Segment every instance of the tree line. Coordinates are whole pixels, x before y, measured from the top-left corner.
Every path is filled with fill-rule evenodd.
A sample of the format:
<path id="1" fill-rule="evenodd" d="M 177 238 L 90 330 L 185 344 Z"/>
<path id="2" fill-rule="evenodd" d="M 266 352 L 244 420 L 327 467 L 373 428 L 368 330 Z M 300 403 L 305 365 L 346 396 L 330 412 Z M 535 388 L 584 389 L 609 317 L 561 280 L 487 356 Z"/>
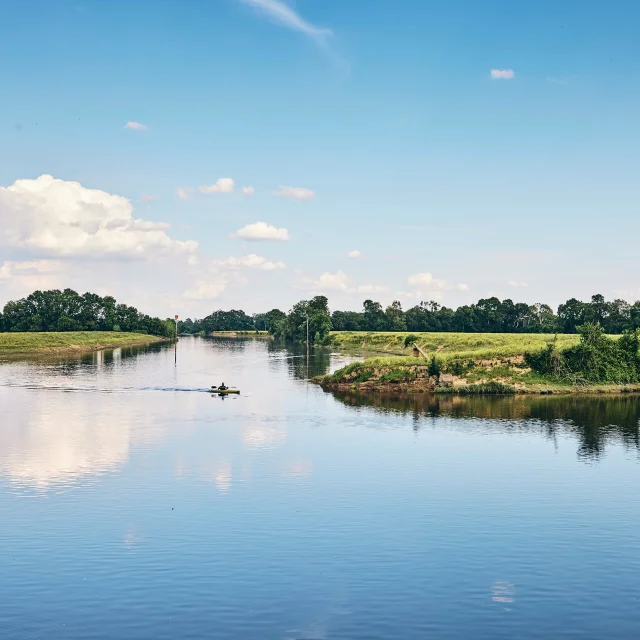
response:
<path id="1" fill-rule="evenodd" d="M 481 299 L 477 303 L 452 309 L 434 301 L 422 302 L 405 311 L 399 301 L 395 301 L 385 308 L 380 303 L 369 299 L 364 301 L 362 311 L 330 311 L 327 298 L 320 296 L 298 302 L 287 314 L 277 309 L 250 316 L 243 311 L 217 311 L 201 320 L 187 320 L 179 324 L 180 333 L 209 333 L 214 331 L 265 330 L 281 338 L 292 340 L 306 340 L 306 319 L 309 315 L 309 332 L 312 340 L 322 342 L 330 331 L 375 331 L 513 333 L 578 333 L 578 328 L 587 323 L 598 324 L 609 334 L 619 334 L 627 330 L 632 331 L 640 328 L 640 300 L 632 304 L 620 299 L 608 301 L 600 294 L 595 294 L 588 303 L 572 298 L 561 304 L 555 312 L 549 305 L 538 303 L 531 305 L 524 303 L 515 303 L 510 299 L 501 300 L 496 297 Z"/>
<path id="2" fill-rule="evenodd" d="M 73 331 L 118 331 L 143 333 L 171 338 L 175 336 L 175 322 L 170 319 L 164 320 L 141 313 L 134 307 L 118 303 L 112 296 L 102 297 L 96 294 L 87 292 L 81 295 L 69 288 L 62 290 L 35 291 L 23 299 L 8 302 L 0 314 L 0 331 L 6 332 Z"/>

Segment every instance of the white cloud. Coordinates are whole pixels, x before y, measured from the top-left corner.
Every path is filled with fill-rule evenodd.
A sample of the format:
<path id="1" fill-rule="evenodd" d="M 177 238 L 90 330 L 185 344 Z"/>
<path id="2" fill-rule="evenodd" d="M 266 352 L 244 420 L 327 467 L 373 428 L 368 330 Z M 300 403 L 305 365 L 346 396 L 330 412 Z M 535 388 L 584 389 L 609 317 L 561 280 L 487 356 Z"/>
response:
<path id="1" fill-rule="evenodd" d="M 242 189 L 243 194 L 246 195 L 254 195 L 255 191 L 254 187 L 252 186 L 243 186 Z"/>
<path id="2" fill-rule="evenodd" d="M 462 283 L 456 285 L 456 288 L 458 291 L 465 292 L 469 290 L 469 286 L 466 284 L 462 284 Z"/>
<path id="3" fill-rule="evenodd" d="M 209 186 L 200 186 L 199 188 L 200 192 L 204 194 L 215 193 L 233 193 L 235 184 L 233 178 L 220 178 L 213 185 Z"/>
<path id="4" fill-rule="evenodd" d="M 305 200 L 313 198 L 316 194 L 311 190 L 306 188 L 300 187 L 281 186 L 279 187 L 280 191 L 272 191 L 270 195 L 276 196 L 293 198 L 299 201 Z"/>
<path id="5" fill-rule="evenodd" d="M 36 261 L 26 261 L 20 262 L 8 261 L 4 261 L 0 268 L 0 280 L 7 280 L 17 276 L 40 275 L 38 274 L 60 272 L 62 269 L 60 261 L 56 260 L 38 260 Z"/>
<path id="6" fill-rule="evenodd" d="M 436 282 L 431 273 L 420 273 L 409 276 L 408 283 L 412 285 L 430 285 Z"/>
<path id="7" fill-rule="evenodd" d="M 239 257 L 230 257 L 225 260 L 215 260 L 213 264 L 231 268 L 256 268 L 264 270 L 275 270 L 285 268 L 285 263 L 281 261 L 274 262 L 270 261 L 263 257 L 255 254 L 251 254 Z"/>
<path id="8" fill-rule="evenodd" d="M 528 284 L 524 282 L 520 282 L 512 280 L 508 281 L 509 286 L 516 288 L 523 288 L 528 287 Z"/>
<path id="9" fill-rule="evenodd" d="M 354 251 L 350 251 L 347 255 L 348 258 L 355 259 L 362 257 L 363 253 L 358 250 L 352 250 Z"/>
<path id="10" fill-rule="evenodd" d="M 317 27 L 305 20 L 290 7 L 278 0 L 238 0 L 244 4 L 250 6 L 262 13 L 273 21 L 292 30 L 302 33 L 313 40 L 318 44 L 322 46 L 327 46 L 327 39 L 332 36 L 331 30 Z"/>
<path id="11" fill-rule="evenodd" d="M 38 178 L 18 180 L 8 187 L 0 187 L 0 244 L 24 249 L 41 256 L 88 257 L 92 258 L 105 257 L 149 258 L 162 254 L 191 254 L 197 249 L 197 241 L 174 241 L 166 232 L 167 224 L 133 218 L 133 206 L 126 198 L 99 190 L 85 188 L 79 183 L 56 179 L 49 175 L 43 175 Z"/>
<path id="12" fill-rule="evenodd" d="M 142 202 L 149 202 L 158 200 L 157 196 L 150 195 L 146 194 L 144 194 L 140 197 L 139 201 Z"/>
<path id="13" fill-rule="evenodd" d="M 257 241 L 267 240 L 280 241 L 289 241 L 288 229 L 284 228 L 278 228 L 271 226 L 264 222 L 257 222 L 244 226 L 229 237 L 236 238 L 240 238 Z"/>
<path id="14" fill-rule="evenodd" d="M 128 121 L 130 122 L 127 122 L 124 128 L 132 130 L 144 131 L 148 131 L 148 126 L 144 124 L 133 121 Z"/>
<path id="15" fill-rule="evenodd" d="M 193 300 L 211 300 L 220 296 L 226 288 L 228 282 L 223 278 L 225 277 L 217 276 L 213 279 L 208 281 L 202 280 L 196 281 L 193 287 L 189 289 L 184 293 L 184 297 Z"/>
<path id="16" fill-rule="evenodd" d="M 490 74 L 492 79 L 498 79 L 509 80 L 514 78 L 516 73 L 511 69 L 491 69 Z"/>
<path id="17" fill-rule="evenodd" d="M 192 187 L 188 187 L 184 188 L 180 187 L 176 187 L 176 192 L 179 198 L 183 200 L 185 200 L 189 198 L 192 192 Z"/>
<path id="18" fill-rule="evenodd" d="M 345 272 L 339 271 L 333 274 L 328 272 L 322 273 L 316 284 L 321 290 L 334 291 L 346 291 L 348 288 L 347 284 L 348 278 Z"/>

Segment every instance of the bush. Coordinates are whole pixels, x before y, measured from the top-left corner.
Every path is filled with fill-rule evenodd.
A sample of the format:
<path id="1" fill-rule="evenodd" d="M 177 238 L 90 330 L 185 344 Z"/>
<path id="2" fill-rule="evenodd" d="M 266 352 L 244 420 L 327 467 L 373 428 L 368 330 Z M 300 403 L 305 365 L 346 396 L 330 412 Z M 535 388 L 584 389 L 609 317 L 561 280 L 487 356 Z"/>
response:
<path id="1" fill-rule="evenodd" d="M 544 350 L 538 353 L 525 353 L 525 362 L 538 373 L 566 379 L 575 383 L 597 383 L 620 384 L 639 382 L 640 378 L 639 340 L 637 331 L 626 332 L 617 340 L 608 338 L 600 324 L 586 323 L 579 328 L 580 342 L 575 346 L 559 351 L 555 340 Z"/>
<path id="2" fill-rule="evenodd" d="M 431 378 L 431 376 L 435 376 L 439 378 L 440 374 L 441 374 L 442 368 L 441 362 L 437 359 L 435 355 L 432 357 L 428 367 L 428 374 Z"/>
<path id="3" fill-rule="evenodd" d="M 404 342 L 404 347 L 406 348 L 410 345 L 418 341 L 418 336 L 414 335 L 415 334 L 410 334 L 405 337 Z"/>

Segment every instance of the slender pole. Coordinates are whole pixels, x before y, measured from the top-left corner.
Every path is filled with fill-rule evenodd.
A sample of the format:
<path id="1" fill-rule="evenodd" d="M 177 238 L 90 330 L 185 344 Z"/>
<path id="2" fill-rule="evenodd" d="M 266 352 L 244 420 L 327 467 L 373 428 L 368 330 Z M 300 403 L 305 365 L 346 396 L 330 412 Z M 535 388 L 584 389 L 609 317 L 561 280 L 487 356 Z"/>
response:
<path id="1" fill-rule="evenodd" d="M 174 319 L 175 327 L 175 332 L 174 353 L 174 365 L 177 365 L 177 352 L 178 330 L 178 316 L 176 315 Z"/>
<path id="2" fill-rule="evenodd" d="M 307 358 L 306 356 L 307 380 L 309 377 L 309 323 L 309 318 L 308 313 L 307 311 L 306 320 L 306 352 Z"/>

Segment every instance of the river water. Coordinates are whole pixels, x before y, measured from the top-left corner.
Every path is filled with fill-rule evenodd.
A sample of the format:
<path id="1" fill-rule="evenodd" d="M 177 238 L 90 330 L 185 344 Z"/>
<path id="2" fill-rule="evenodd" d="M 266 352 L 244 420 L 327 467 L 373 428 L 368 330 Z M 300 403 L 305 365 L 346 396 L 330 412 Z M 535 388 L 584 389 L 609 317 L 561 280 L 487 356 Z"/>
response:
<path id="1" fill-rule="evenodd" d="M 318 350 L 307 363 L 303 353 L 267 341 L 183 338 L 177 348 L 163 346 L 0 365 L 0 639 L 215 639 L 582 638 L 631 638 L 640 636 L 640 400 L 634 396 L 583 398 L 408 398 L 325 393 L 305 378 L 337 368 L 346 359 Z M 243 391 L 239 397 L 212 397 L 205 389 L 222 381 Z"/>

